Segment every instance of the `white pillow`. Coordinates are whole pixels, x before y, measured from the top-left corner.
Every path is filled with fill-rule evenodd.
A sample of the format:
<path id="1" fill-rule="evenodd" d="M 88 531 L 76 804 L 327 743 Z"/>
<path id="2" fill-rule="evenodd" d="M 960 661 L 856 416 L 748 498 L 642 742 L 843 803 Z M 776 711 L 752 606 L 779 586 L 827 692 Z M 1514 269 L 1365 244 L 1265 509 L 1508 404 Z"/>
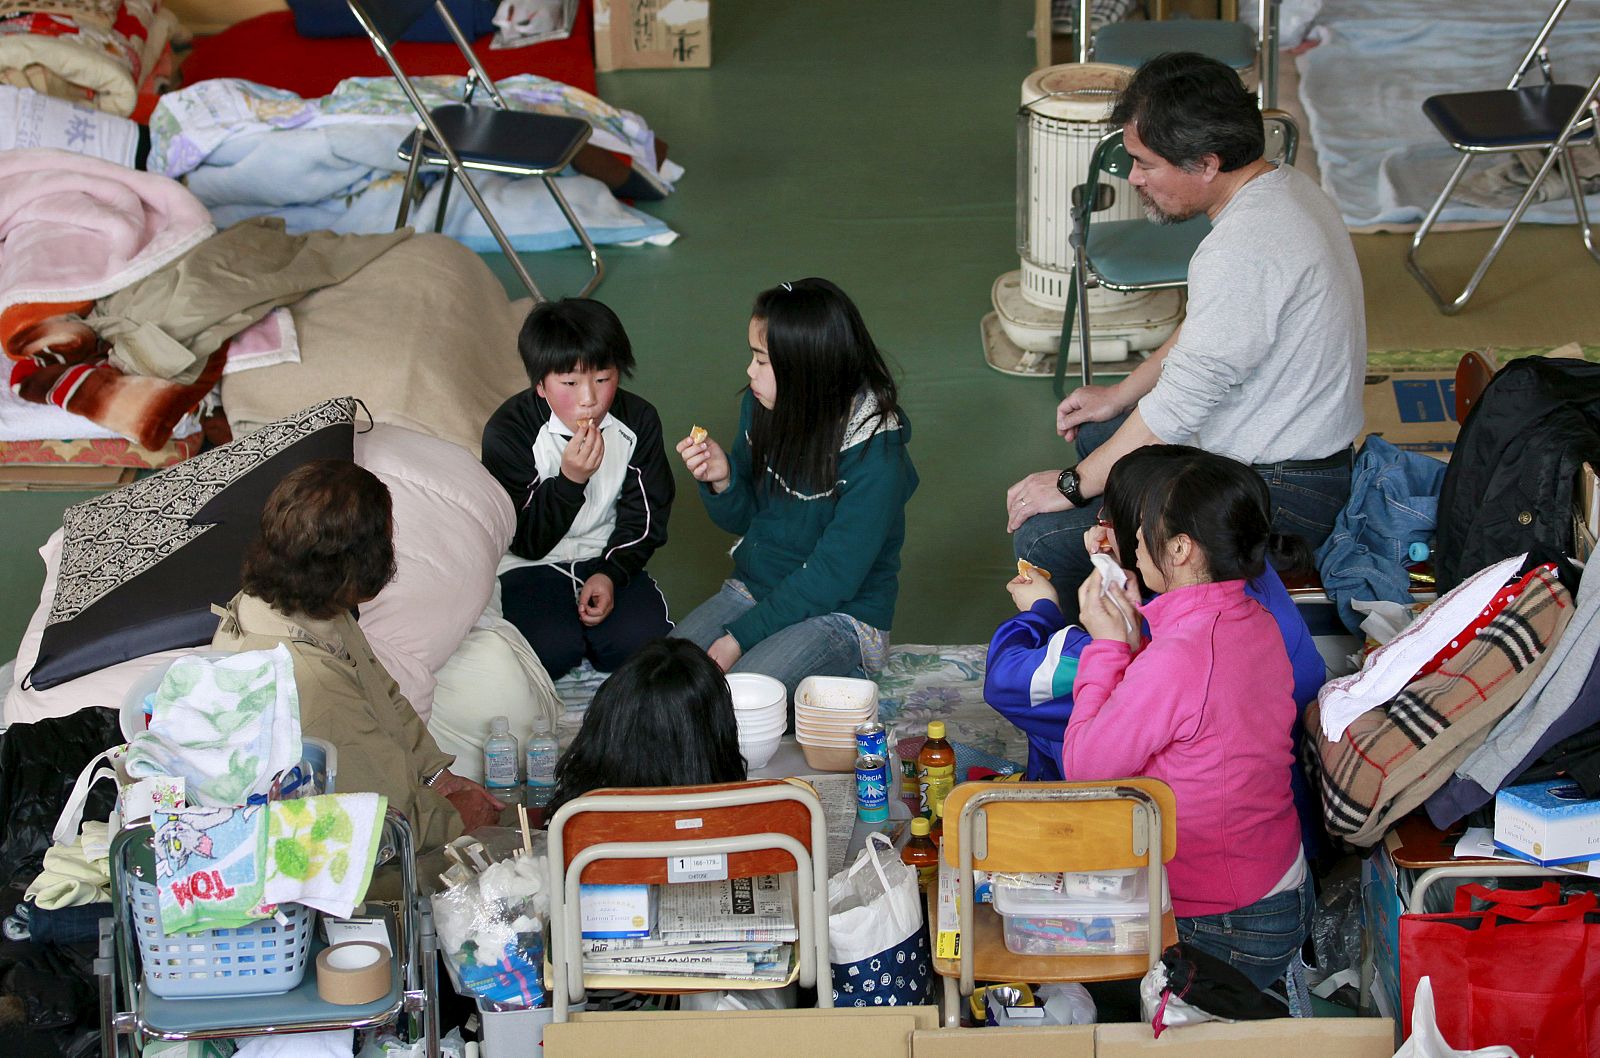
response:
<path id="1" fill-rule="evenodd" d="M 360 623 L 376 654 L 426 723 L 431 710 L 435 680 L 433 673 L 453 654 L 491 597 L 498 560 L 509 545 L 516 519 L 507 494 L 470 453 L 456 445 L 401 428 L 380 424 L 355 438 L 354 458 L 386 483 L 393 497 L 397 576 L 381 594 L 362 608 Z M 96 706 L 119 708 L 129 689 L 153 668 L 203 647 L 164 651 L 111 666 L 42 691 L 12 684 L 3 713 L 8 724 L 31 722 Z M 26 675 L 33 668 L 56 584 L 63 533 L 58 529 L 39 550 L 47 571 L 40 602 L 20 642 L 14 673 Z"/>

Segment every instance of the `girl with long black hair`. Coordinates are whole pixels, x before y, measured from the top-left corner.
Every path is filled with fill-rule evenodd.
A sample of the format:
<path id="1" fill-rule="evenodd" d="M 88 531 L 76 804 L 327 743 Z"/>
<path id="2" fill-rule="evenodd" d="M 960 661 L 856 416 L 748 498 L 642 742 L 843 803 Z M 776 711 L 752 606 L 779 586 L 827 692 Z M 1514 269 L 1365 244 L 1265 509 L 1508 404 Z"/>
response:
<path id="1" fill-rule="evenodd" d="M 693 434 L 675 446 L 695 480 L 712 522 L 740 538 L 733 551 L 734 572 L 717 594 L 693 611 L 673 633 L 702 647 L 723 670 L 759 672 L 781 680 L 791 691 L 807 675 L 870 675 L 882 667 L 893 617 L 905 524 L 904 507 L 919 482 L 908 453 L 910 426 L 898 404 L 895 384 L 856 307 L 838 286 L 822 278 L 783 283 L 757 296 L 748 330 L 751 356 L 737 434 L 730 454 L 714 439 Z"/>

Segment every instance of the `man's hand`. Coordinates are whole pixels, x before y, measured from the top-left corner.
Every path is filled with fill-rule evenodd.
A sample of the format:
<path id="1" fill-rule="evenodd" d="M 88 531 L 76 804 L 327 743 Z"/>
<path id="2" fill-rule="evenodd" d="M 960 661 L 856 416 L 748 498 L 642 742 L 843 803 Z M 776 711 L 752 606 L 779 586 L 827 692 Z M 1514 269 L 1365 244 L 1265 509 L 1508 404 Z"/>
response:
<path id="1" fill-rule="evenodd" d="M 614 609 L 614 585 L 612 579 L 606 573 L 595 573 L 585 581 L 580 591 L 578 601 L 578 615 L 581 623 L 586 627 L 594 627 L 606 619 Z"/>
<path id="2" fill-rule="evenodd" d="M 604 457 L 604 444 L 600 429 L 591 421 L 586 420 L 580 423 L 571 439 L 564 448 L 560 466 L 560 473 L 569 480 L 583 486 L 599 468 Z"/>
<path id="3" fill-rule="evenodd" d="M 1055 486 L 1061 472 L 1055 469 L 1032 474 L 1011 486 L 1007 493 L 1007 531 L 1012 534 L 1026 521 L 1037 514 L 1068 510 L 1072 505 Z"/>
<path id="4" fill-rule="evenodd" d="M 727 489 L 730 483 L 731 471 L 726 453 L 716 441 L 709 438 L 695 443 L 691 437 L 686 436 L 675 447 L 693 478 L 710 486 L 714 492 L 719 494 Z"/>
<path id="5" fill-rule="evenodd" d="M 708 648 L 707 653 L 723 672 L 728 672 L 738 661 L 742 655 L 742 649 L 734 636 L 730 633 L 719 638 Z"/>
<path id="6" fill-rule="evenodd" d="M 1057 433 L 1068 442 L 1075 440 L 1079 428 L 1083 423 L 1107 421 L 1122 413 L 1126 408 L 1119 395 L 1117 386 L 1081 386 L 1074 390 L 1057 406 Z"/>
<path id="7" fill-rule="evenodd" d="M 495 825 L 505 804 L 494 797 L 480 784 L 445 771 L 435 783 L 433 789 L 448 800 L 462 818 L 464 832 L 470 832 L 480 827 Z"/>
<path id="8" fill-rule="evenodd" d="M 1035 603 L 1041 599 L 1049 599 L 1059 607 L 1059 595 L 1052 583 L 1041 576 L 1027 576 L 1019 575 L 1006 583 L 1006 588 L 1019 612 L 1029 612 Z"/>

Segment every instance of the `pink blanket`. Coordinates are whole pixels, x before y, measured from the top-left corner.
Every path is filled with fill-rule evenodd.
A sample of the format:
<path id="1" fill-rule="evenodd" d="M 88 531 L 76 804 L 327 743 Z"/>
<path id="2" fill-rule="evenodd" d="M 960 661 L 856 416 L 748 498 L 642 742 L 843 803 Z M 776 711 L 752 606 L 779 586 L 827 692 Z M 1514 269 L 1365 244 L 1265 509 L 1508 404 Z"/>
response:
<path id="1" fill-rule="evenodd" d="M 216 232 L 207 208 L 178 181 L 63 150 L 38 148 L 0 152 L 0 316 L 18 304 L 90 301 L 108 295 L 153 272 Z"/>

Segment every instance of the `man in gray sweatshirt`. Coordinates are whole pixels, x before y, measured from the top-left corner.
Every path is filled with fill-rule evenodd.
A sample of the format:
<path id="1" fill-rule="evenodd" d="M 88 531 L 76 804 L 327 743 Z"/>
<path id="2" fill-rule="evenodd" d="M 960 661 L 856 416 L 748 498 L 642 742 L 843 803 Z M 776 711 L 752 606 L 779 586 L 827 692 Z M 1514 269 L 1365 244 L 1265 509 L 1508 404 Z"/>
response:
<path id="1" fill-rule="evenodd" d="M 1017 555 L 1054 573 L 1065 603 L 1091 569 L 1082 536 L 1094 522 L 1108 471 L 1121 455 L 1147 444 L 1189 444 L 1252 464 L 1270 485 L 1274 532 L 1302 535 L 1313 548 L 1325 538 L 1350 492 L 1351 444 L 1361 430 L 1366 338 L 1361 277 L 1351 241 L 1335 205 L 1309 178 L 1290 167 L 1265 161 L 1261 113 L 1233 70 L 1201 55 L 1180 52 L 1151 59 L 1136 72 L 1110 115 L 1134 164 L 1129 179 L 1155 223 L 1175 223 L 1205 212 L 1213 227 L 1189 263 L 1187 316 L 1177 332 L 1131 374 L 1115 385 L 1079 387 L 1057 407 L 1057 431 L 1079 449 L 1076 467 L 1035 472 L 1010 487 L 1006 512 Z"/>

